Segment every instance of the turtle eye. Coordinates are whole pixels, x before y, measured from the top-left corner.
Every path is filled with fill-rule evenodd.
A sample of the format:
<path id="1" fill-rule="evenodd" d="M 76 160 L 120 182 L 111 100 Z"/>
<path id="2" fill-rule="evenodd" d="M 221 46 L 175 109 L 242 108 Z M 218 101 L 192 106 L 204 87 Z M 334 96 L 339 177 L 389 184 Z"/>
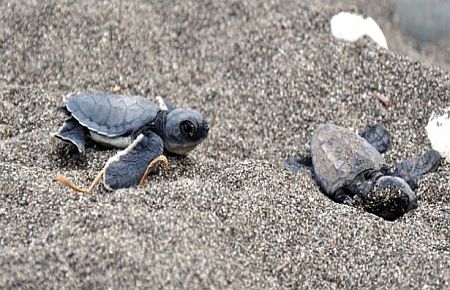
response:
<path id="1" fill-rule="evenodd" d="M 194 125 L 191 121 L 186 120 L 186 121 L 181 122 L 180 126 L 180 130 L 182 134 L 189 137 L 193 137 L 194 133 L 195 133 L 196 129 Z"/>

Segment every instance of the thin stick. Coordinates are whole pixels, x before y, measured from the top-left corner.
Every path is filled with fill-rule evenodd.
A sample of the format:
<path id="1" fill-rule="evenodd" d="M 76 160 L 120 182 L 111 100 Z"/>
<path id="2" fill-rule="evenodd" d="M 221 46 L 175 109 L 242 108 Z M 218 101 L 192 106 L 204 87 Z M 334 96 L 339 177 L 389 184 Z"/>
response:
<path id="1" fill-rule="evenodd" d="M 390 101 L 389 97 L 388 97 L 377 92 L 375 92 L 374 95 L 378 100 L 382 102 L 385 107 L 386 105 L 386 107 L 390 105 Z"/>
<path id="2" fill-rule="evenodd" d="M 150 173 L 154 168 L 156 166 L 161 163 L 164 168 L 168 168 L 169 164 L 167 158 L 163 155 L 161 155 L 151 161 L 146 170 L 140 181 L 140 185 L 143 186 L 146 184 L 147 178 Z"/>
<path id="3" fill-rule="evenodd" d="M 59 182 L 63 185 L 68 187 L 77 192 L 85 194 L 90 194 L 95 187 L 99 182 L 103 176 L 105 169 L 102 169 L 97 175 L 91 184 L 88 188 L 81 188 L 77 186 L 66 178 L 65 176 L 59 175 L 54 178 L 54 180 Z"/>

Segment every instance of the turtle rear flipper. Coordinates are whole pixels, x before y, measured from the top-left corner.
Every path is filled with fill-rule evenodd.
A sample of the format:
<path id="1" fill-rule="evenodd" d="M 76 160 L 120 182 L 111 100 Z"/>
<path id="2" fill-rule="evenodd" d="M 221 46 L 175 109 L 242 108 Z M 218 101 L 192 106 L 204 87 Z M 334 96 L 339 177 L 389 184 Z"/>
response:
<path id="1" fill-rule="evenodd" d="M 361 138 L 362 137 L 374 147 L 376 148 L 378 152 L 382 153 L 386 152 L 389 147 L 391 142 L 391 138 L 390 135 L 384 127 L 380 124 L 374 124 L 376 125 L 371 125 L 366 128 L 361 134 Z"/>
<path id="2" fill-rule="evenodd" d="M 397 165 L 393 173 L 394 176 L 397 176 L 405 180 L 410 186 L 413 189 L 417 188 L 417 183 L 419 179 L 423 175 L 436 170 L 440 164 L 442 158 L 439 152 L 435 151 L 437 150 L 430 149 L 418 157 L 413 157 L 406 160 Z"/>
<path id="3" fill-rule="evenodd" d="M 69 118 L 65 122 L 54 136 L 65 141 L 68 141 L 75 145 L 80 153 L 84 153 L 85 149 L 86 137 L 86 131 L 84 127 L 80 125 L 78 121 L 73 118 Z"/>
<path id="4" fill-rule="evenodd" d="M 134 142 L 125 149 L 119 152 L 114 156 L 109 159 L 105 167 L 104 177 L 103 181 L 106 188 L 111 190 L 144 184 L 148 175 L 160 161 L 167 166 L 168 164 L 166 157 L 162 156 L 163 152 L 163 141 L 158 135 L 152 132 L 147 132 L 147 133 L 139 135 Z"/>

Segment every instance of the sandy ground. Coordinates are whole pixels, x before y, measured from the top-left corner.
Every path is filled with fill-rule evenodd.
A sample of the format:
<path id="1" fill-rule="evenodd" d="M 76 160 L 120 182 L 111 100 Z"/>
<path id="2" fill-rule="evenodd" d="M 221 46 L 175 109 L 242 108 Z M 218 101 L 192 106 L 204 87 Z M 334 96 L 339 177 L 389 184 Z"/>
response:
<path id="1" fill-rule="evenodd" d="M 449 104 L 449 75 L 444 71 L 379 48 L 367 39 L 352 43 L 343 43 L 330 37 L 329 18 L 337 11 L 314 2 L 236 1 L 131 1 L 33 1 L 17 0 L 0 6 L 0 288 L 45 289 L 82 288 L 183 288 L 310 289 L 361 288 L 382 289 L 391 288 L 442 289 L 450 287 L 450 229 L 449 163 L 444 163 L 437 172 L 429 175 L 419 183 L 420 207 L 394 222 L 388 222 L 363 211 L 334 203 L 322 194 L 308 169 L 294 174 L 283 170 L 281 164 L 286 156 L 307 154 L 310 134 L 319 124 L 328 121 L 360 131 L 369 123 L 382 122 L 393 135 L 393 145 L 385 157 L 391 165 L 430 147 L 424 129 L 432 112 Z M 72 91 L 110 91 L 117 84 L 127 93 L 149 96 L 167 95 L 176 106 L 197 107 L 212 124 L 209 139 L 187 158 L 170 158 L 171 168 L 152 176 L 147 187 L 108 192 L 101 185 L 92 196 L 79 196 L 51 181 L 56 174 L 64 174 L 85 185 L 116 151 L 90 147 L 85 156 L 73 154 L 51 137 L 65 118 L 55 111 L 64 95 Z M 378 93 L 390 98 L 391 104 L 387 108 L 374 97 Z"/>

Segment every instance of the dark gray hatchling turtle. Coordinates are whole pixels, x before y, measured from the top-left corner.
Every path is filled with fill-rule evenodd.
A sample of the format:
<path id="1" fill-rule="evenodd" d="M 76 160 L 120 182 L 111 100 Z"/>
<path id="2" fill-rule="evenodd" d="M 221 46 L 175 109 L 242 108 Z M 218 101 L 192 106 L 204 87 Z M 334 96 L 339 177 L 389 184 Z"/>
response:
<path id="1" fill-rule="evenodd" d="M 370 126 L 362 134 L 364 138 L 344 128 L 331 124 L 325 124 L 319 126 L 314 132 L 310 141 L 311 163 L 315 177 L 323 191 L 332 199 L 337 202 L 353 206 L 353 197 L 358 196 L 362 202 L 365 209 L 388 220 L 394 220 L 408 211 L 417 207 L 417 198 L 414 192 L 417 180 L 423 175 L 437 168 L 441 160 L 440 154 L 434 150 L 429 150 L 420 156 L 408 159 L 399 164 L 391 174 L 384 158 L 380 153 L 385 151 L 390 143 L 390 137 L 387 131 L 380 125 Z M 284 167 L 289 170 L 298 170 L 300 166 L 307 164 L 308 159 L 291 158 L 285 160 Z"/>
<path id="2" fill-rule="evenodd" d="M 185 155 L 207 138 L 209 129 L 208 124 L 199 112 L 189 109 L 175 109 L 163 98 L 159 99 L 159 106 L 145 98 L 140 96 L 128 96 L 112 94 L 94 93 L 75 93 L 67 96 L 62 108 L 69 117 L 55 135 L 56 137 L 74 144 L 82 154 L 85 150 L 86 142 L 88 138 L 103 145 L 124 149 L 108 160 L 89 188 L 85 189 L 77 187 L 63 176 L 58 176 L 54 179 L 79 192 L 89 193 L 102 178 L 106 189 L 113 190 L 145 183 L 147 175 L 159 164 L 168 165 L 167 158 L 163 155 L 164 151 L 179 155 Z"/>

